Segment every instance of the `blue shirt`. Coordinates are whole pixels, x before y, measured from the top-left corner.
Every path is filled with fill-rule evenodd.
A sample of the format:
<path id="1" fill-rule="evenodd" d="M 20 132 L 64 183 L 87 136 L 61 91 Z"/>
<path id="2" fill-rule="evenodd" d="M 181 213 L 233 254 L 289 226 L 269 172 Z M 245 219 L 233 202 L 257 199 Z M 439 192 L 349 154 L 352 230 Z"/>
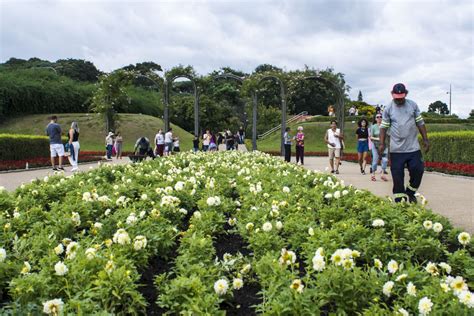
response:
<path id="1" fill-rule="evenodd" d="M 46 134 L 49 136 L 50 140 L 50 144 L 62 144 L 61 135 L 61 128 L 59 124 L 55 123 L 49 123 L 46 129 Z"/>

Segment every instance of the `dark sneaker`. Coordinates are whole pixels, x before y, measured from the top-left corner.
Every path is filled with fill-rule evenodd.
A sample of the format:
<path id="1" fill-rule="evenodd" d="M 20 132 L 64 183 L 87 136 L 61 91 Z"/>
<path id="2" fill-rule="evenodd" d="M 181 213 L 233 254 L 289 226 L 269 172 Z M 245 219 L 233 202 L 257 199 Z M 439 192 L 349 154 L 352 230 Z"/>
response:
<path id="1" fill-rule="evenodd" d="M 58 171 L 58 168 L 54 167 L 51 169 L 54 171 Z"/>
<path id="2" fill-rule="evenodd" d="M 335 173 L 335 170 L 332 170 L 331 173 Z"/>
<path id="3" fill-rule="evenodd" d="M 373 170 L 371 166 L 370 168 L 370 174 L 374 173 L 373 172 Z"/>
<path id="4" fill-rule="evenodd" d="M 417 204 L 417 200 L 416 196 L 409 194 L 408 195 L 408 202 L 410 203 Z"/>
<path id="5" fill-rule="evenodd" d="M 339 174 L 339 170 L 336 170 L 335 173 L 338 174 Z"/>
<path id="6" fill-rule="evenodd" d="M 388 173 L 385 169 L 383 172 L 383 174 L 388 175 Z"/>
<path id="7" fill-rule="evenodd" d="M 66 170 L 61 166 L 57 168 L 58 170 L 62 171 Z"/>

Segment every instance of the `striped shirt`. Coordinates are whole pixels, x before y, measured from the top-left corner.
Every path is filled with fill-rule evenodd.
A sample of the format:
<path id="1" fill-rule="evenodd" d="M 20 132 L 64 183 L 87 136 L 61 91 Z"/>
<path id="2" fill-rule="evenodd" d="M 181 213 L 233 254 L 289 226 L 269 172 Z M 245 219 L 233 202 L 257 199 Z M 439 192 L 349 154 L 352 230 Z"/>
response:
<path id="1" fill-rule="evenodd" d="M 420 146 L 418 140 L 418 131 L 417 126 L 422 126 L 424 122 L 418 106 L 414 101 L 406 99 L 405 104 L 400 106 L 393 102 L 387 105 L 383 113 L 381 128 L 386 129 L 390 128 L 390 152 L 397 153 L 408 153 L 420 150 Z"/>

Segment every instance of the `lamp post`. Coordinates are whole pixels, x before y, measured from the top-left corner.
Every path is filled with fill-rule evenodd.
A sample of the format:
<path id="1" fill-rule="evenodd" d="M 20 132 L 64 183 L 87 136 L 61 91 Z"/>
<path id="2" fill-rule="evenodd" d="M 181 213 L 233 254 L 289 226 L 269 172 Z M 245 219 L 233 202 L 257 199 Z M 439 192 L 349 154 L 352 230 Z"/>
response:
<path id="1" fill-rule="evenodd" d="M 449 94 L 449 115 L 452 115 L 451 103 L 452 99 L 452 88 L 450 83 L 450 85 L 449 92 L 446 92 L 446 94 Z"/>

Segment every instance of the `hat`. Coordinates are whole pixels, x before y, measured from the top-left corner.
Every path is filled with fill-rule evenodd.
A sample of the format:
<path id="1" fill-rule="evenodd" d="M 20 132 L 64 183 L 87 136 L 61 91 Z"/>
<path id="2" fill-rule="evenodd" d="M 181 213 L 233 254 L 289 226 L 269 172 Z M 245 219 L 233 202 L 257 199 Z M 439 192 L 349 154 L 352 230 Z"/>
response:
<path id="1" fill-rule="evenodd" d="M 405 98 L 408 92 L 404 84 L 402 83 L 398 83 L 394 85 L 392 91 L 391 91 L 393 99 L 398 99 Z"/>
<path id="2" fill-rule="evenodd" d="M 113 132 L 109 132 L 108 135 L 109 136 L 111 136 L 115 134 Z"/>

